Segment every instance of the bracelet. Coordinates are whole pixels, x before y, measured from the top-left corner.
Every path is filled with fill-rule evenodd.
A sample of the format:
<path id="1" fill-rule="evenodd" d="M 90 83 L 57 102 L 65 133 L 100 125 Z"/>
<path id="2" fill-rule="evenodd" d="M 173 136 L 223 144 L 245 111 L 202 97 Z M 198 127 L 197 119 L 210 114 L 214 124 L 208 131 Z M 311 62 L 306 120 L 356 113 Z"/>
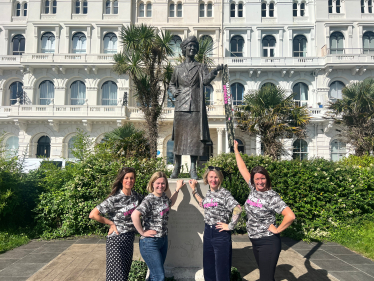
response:
<path id="1" fill-rule="evenodd" d="M 236 154 L 234 155 L 241 154 L 239 152 L 233 154 Z"/>
<path id="2" fill-rule="evenodd" d="M 194 196 L 197 192 L 196 188 L 194 191 L 193 189 L 192 195 Z"/>
<path id="3" fill-rule="evenodd" d="M 179 189 L 178 192 L 176 189 L 174 193 L 179 193 Z"/>

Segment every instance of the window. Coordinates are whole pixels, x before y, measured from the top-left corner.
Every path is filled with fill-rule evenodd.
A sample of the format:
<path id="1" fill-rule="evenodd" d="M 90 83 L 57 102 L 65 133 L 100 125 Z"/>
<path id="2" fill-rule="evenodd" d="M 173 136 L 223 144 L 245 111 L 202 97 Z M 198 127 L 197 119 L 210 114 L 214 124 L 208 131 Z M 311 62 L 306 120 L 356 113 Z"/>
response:
<path id="1" fill-rule="evenodd" d="M 27 11 L 28 5 L 29 4 L 25 3 L 23 5 L 23 16 L 27 17 L 25 16 L 27 16 Z"/>
<path id="2" fill-rule="evenodd" d="M 333 140 L 331 143 L 331 160 L 333 161 L 337 161 L 341 159 L 346 156 L 346 144 L 338 140 Z"/>
<path id="3" fill-rule="evenodd" d="M 102 105 L 108 105 L 113 106 L 117 105 L 117 88 L 118 90 L 116 83 L 115 83 L 111 81 L 108 81 L 104 83 L 102 87 Z"/>
<path id="4" fill-rule="evenodd" d="M 296 57 L 306 57 L 307 51 L 306 53 L 306 48 L 307 40 L 305 36 L 301 35 L 296 35 L 293 41 L 293 56 Z"/>
<path id="5" fill-rule="evenodd" d="M 144 11 L 145 7 L 144 8 L 144 3 L 141 2 L 139 5 L 139 17 L 144 17 L 145 15 Z"/>
<path id="6" fill-rule="evenodd" d="M 212 105 L 214 104 L 213 95 L 213 87 L 210 85 L 206 86 L 204 86 L 204 91 L 206 103 L 206 105 Z"/>
<path id="7" fill-rule="evenodd" d="M 364 0 L 361 0 L 361 13 L 365 13 L 365 7 Z"/>
<path id="8" fill-rule="evenodd" d="M 305 16 L 305 4 L 303 1 L 300 5 L 300 15 L 301 17 Z"/>
<path id="9" fill-rule="evenodd" d="M 368 0 L 368 13 L 373 13 L 373 10 L 372 7 L 373 9 L 372 0 Z"/>
<path id="10" fill-rule="evenodd" d="M 113 54 L 117 53 L 117 37 L 114 33 L 110 32 L 105 35 L 103 41 L 104 39 L 104 53 L 107 54 Z"/>
<path id="11" fill-rule="evenodd" d="M 262 41 L 263 47 L 263 57 L 274 57 L 275 53 L 275 47 L 276 41 L 274 37 L 275 36 L 268 35 L 264 37 Z"/>
<path id="12" fill-rule="evenodd" d="M 167 143 L 167 154 L 166 156 L 167 160 L 167 164 L 174 164 L 174 141 L 170 139 Z"/>
<path id="13" fill-rule="evenodd" d="M 18 155 L 19 142 L 19 138 L 15 136 L 10 136 L 6 141 L 5 148 L 5 155 L 8 159 Z"/>
<path id="14" fill-rule="evenodd" d="M 175 5 L 172 1 L 172 3 L 170 3 L 169 10 L 169 17 L 175 17 Z"/>
<path id="15" fill-rule="evenodd" d="M 53 33 L 49 32 L 46 32 L 42 35 L 41 40 L 41 53 L 54 53 L 55 49 L 55 37 Z"/>
<path id="16" fill-rule="evenodd" d="M 46 0 L 45 3 L 44 7 L 45 6 L 44 12 L 45 14 L 49 14 L 50 10 L 50 1 L 48 0 Z"/>
<path id="17" fill-rule="evenodd" d="M 332 83 L 331 83 L 329 92 L 329 96 L 330 100 L 334 101 L 338 99 L 342 99 L 342 89 L 346 86 L 340 81 L 336 81 Z"/>
<path id="18" fill-rule="evenodd" d="M 336 0 L 336 13 L 340 13 L 341 11 L 341 1 L 340 0 Z"/>
<path id="19" fill-rule="evenodd" d="M 328 0 L 328 5 L 329 13 L 332 13 L 333 11 L 333 4 L 332 0 Z"/>
<path id="20" fill-rule="evenodd" d="M 212 3 L 208 3 L 207 8 L 207 17 L 212 17 L 213 11 L 213 4 Z"/>
<path id="21" fill-rule="evenodd" d="M 244 154 L 245 152 L 245 147 L 243 141 L 239 139 L 235 139 L 238 143 L 238 151 Z"/>
<path id="22" fill-rule="evenodd" d="M 301 139 L 297 139 L 293 144 L 293 159 L 298 160 L 307 160 L 308 158 L 308 145 L 306 141 Z"/>
<path id="23" fill-rule="evenodd" d="M 167 106 L 167 107 L 171 107 L 171 108 L 175 107 L 175 98 L 171 92 L 170 91 L 169 89 L 168 91 Z"/>
<path id="24" fill-rule="evenodd" d="M 88 4 L 86 0 L 81 0 L 83 1 L 77 0 L 75 2 L 75 14 L 87 14 L 88 10 Z"/>
<path id="25" fill-rule="evenodd" d="M 118 14 L 118 1 L 113 1 L 113 14 Z"/>
<path id="26" fill-rule="evenodd" d="M 298 4 L 299 3 L 295 2 L 293 4 L 293 17 L 297 17 L 298 15 Z"/>
<path id="27" fill-rule="evenodd" d="M 183 4 L 179 3 L 177 5 L 177 17 L 182 17 L 182 5 Z"/>
<path id="28" fill-rule="evenodd" d="M 70 104 L 73 105 L 82 105 L 85 103 L 86 95 L 86 88 L 85 84 L 81 81 L 76 81 L 74 82 L 73 82 L 70 88 L 71 88 L 71 100 Z"/>
<path id="29" fill-rule="evenodd" d="M 79 3 L 82 3 L 78 0 L 75 2 L 75 12 L 76 14 L 80 14 L 81 8 L 80 6 L 82 5 Z"/>
<path id="30" fill-rule="evenodd" d="M 201 37 L 201 41 L 204 41 L 205 44 L 207 44 L 207 56 L 209 57 L 213 56 L 213 40 L 211 36 L 207 35 L 204 35 Z"/>
<path id="31" fill-rule="evenodd" d="M 49 105 L 54 97 L 54 85 L 52 81 L 47 80 L 40 83 L 39 88 L 39 104 L 42 105 Z"/>
<path id="32" fill-rule="evenodd" d="M 22 55 L 25 51 L 25 37 L 23 35 L 17 34 L 19 35 L 15 35 L 12 40 L 13 50 L 13 55 Z"/>
<path id="33" fill-rule="evenodd" d="M 265 87 L 272 87 L 270 88 L 276 87 L 275 84 L 274 84 L 270 82 L 268 82 L 264 83 L 261 87 L 261 89 Z"/>
<path id="34" fill-rule="evenodd" d="M 330 39 L 330 54 L 343 54 L 344 52 L 344 37 L 342 33 L 340 32 L 335 32 L 331 34 Z"/>
<path id="35" fill-rule="evenodd" d="M 233 36 L 230 42 L 231 56 L 232 57 L 243 57 L 243 52 L 244 40 L 241 36 L 237 35 L 235 36 Z"/>
<path id="36" fill-rule="evenodd" d="M 68 159 L 73 159 L 76 157 L 73 154 L 74 145 L 75 139 L 76 141 L 76 136 L 73 136 L 73 137 L 69 139 L 68 144 Z"/>
<path id="37" fill-rule="evenodd" d="M 267 11 L 266 12 L 267 8 L 267 5 L 264 1 L 261 5 L 261 13 L 262 17 L 266 17 Z"/>
<path id="38" fill-rule="evenodd" d="M 51 147 L 50 142 L 50 138 L 47 136 L 43 136 L 38 140 L 37 145 L 37 152 L 36 156 L 38 157 L 42 157 L 49 158 L 50 156 L 50 149 Z"/>
<path id="39" fill-rule="evenodd" d="M 274 4 L 272 1 L 269 5 L 269 17 L 274 17 Z"/>
<path id="40" fill-rule="evenodd" d="M 239 3 L 238 6 L 238 17 L 243 17 L 243 3 Z"/>
<path id="41" fill-rule="evenodd" d="M 21 14 L 21 4 L 18 2 L 17 1 L 16 8 L 16 15 L 18 18 Z"/>
<path id="42" fill-rule="evenodd" d="M 299 82 L 301 83 L 296 83 L 294 87 L 293 88 L 293 93 L 295 94 L 294 99 L 296 107 L 297 106 L 303 106 L 307 105 L 308 101 L 308 86 L 304 83 Z"/>
<path id="43" fill-rule="evenodd" d="M 17 81 L 18 82 L 13 82 L 10 86 L 9 91 L 10 89 L 10 105 L 13 105 L 17 103 L 17 99 L 20 99 L 20 104 L 24 104 L 24 96 L 23 85 L 22 83 Z"/>
<path id="44" fill-rule="evenodd" d="M 150 3 L 148 3 L 146 7 L 147 11 L 147 17 L 152 17 L 152 4 Z"/>
<path id="45" fill-rule="evenodd" d="M 109 0 L 107 2 L 106 0 L 105 9 L 105 14 L 110 14 L 111 12 L 111 1 Z"/>
<path id="46" fill-rule="evenodd" d="M 366 54 L 373 54 L 374 52 L 374 32 L 365 32 L 363 36 L 363 53 Z"/>
<path id="47" fill-rule="evenodd" d="M 86 40 L 86 36 L 82 32 L 78 32 L 74 34 L 72 39 L 73 43 L 72 49 L 72 53 L 86 53 L 86 44 L 87 44 Z"/>
<path id="48" fill-rule="evenodd" d="M 180 45 L 182 43 L 182 39 L 177 35 L 174 35 L 171 40 L 170 43 L 171 50 L 173 51 L 173 55 L 176 56 L 182 55 L 182 51 Z"/>
<path id="49" fill-rule="evenodd" d="M 235 17 L 235 14 L 236 6 L 235 2 L 231 2 L 230 7 L 230 17 Z"/>
<path id="50" fill-rule="evenodd" d="M 243 101 L 244 87 L 242 84 L 238 83 L 233 83 L 230 88 L 231 88 L 232 97 L 233 101 L 233 105 L 241 105 Z"/>
<path id="51" fill-rule="evenodd" d="M 107 0 L 105 3 L 105 14 L 118 14 L 118 1 L 116 0 L 112 1 L 114 0 Z"/>

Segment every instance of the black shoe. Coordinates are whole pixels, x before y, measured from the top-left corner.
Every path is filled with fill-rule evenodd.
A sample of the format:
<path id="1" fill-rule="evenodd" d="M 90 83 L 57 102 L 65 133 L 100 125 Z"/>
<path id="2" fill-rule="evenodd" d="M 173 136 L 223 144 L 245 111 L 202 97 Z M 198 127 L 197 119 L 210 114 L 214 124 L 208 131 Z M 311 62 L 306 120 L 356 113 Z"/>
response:
<path id="1" fill-rule="evenodd" d="M 178 178 L 179 172 L 180 174 L 180 168 L 182 167 L 178 167 L 176 166 L 173 171 L 171 175 L 170 174 L 170 179 L 174 179 Z"/>
<path id="2" fill-rule="evenodd" d="M 199 178 L 195 169 L 191 169 L 190 174 L 191 179 L 193 179 L 198 180 Z"/>

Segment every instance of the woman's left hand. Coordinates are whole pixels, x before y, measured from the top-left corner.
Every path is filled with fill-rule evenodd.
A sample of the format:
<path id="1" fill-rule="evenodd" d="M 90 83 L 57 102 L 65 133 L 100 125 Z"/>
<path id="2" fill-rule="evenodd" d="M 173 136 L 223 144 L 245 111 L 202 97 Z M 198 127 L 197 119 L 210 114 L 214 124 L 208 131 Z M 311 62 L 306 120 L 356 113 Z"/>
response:
<path id="1" fill-rule="evenodd" d="M 224 231 L 228 231 L 230 230 L 228 226 L 229 225 L 221 222 L 218 222 L 216 225 L 216 229 L 220 229 L 219 232 Z"/>
<path id="2" fill-rule="evenodd" d="M 179 191 L 184 185 L 184 181 L 182 180 L 178 180 L 176 185 L 177 185 L 176 187 L 176 191 Z"/>
<path id="3" fill-rule="evenodd" d="M 268 229 L 268 230 L 274 234 L 279 234 L 279 233 L 276 227 L 272 224 L 271 224 Z"/>

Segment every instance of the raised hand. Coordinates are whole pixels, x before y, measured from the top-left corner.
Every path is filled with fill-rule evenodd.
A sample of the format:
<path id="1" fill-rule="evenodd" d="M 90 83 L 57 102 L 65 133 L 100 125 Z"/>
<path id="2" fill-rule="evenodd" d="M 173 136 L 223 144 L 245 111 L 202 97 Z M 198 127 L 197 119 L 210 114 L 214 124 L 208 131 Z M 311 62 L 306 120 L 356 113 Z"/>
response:
<path id="1" fill-rule="evenodd" d="M 184 185 L 184 180 L 178 180 L 177 182 L 176 191 L 179 191 L 185 184 Z"/>
<path id="2" fill-rule="evenodd" d="M 195 190 L 197 183 L 198 183 L 197 180 L 193 179 L 190 179 L 189 181 L 189 185 L 192 190 Z"/>
<path id="3" fill-rule="evenodd" d="M 234 141 L 234 151 L 237 152 L 238 152 L 238 143 L 235 139 Z"/>

